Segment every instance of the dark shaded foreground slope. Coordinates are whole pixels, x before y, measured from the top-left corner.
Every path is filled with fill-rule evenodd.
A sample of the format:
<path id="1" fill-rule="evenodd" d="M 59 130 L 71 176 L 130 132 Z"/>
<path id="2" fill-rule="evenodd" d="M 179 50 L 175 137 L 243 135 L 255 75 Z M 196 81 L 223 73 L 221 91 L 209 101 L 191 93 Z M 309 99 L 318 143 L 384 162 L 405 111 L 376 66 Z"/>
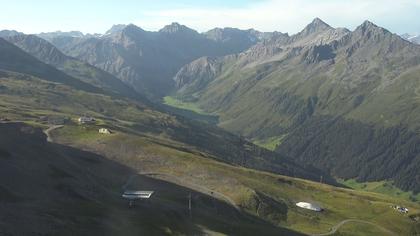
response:
<path id="1" fill-rule="evenodd" d="M 136 176 L 132 187 L 157 191 L 151 200 L 140 204 L 135 209 L 129 209 L 126 203 L 120 197 L 122 187 L 129 177 L 135 174 L 132 170 L 95 154 L 56 144 L 48 143 L 41 130 L 18 123 L 8 124 L 0 123 L 0 235 L 201 235 L 207 232 L 219 232 L 231 235 L 254 235 L 258 232 L 264 235 L 300 235 L 288 230 L 277 228 L 244 213 L 240 213 L 234 208 L 220 201 L 189 189 L 143 176 Z M 193 211 L 191 219 L 187 210 L 187 195 L 192 192 Z"/>

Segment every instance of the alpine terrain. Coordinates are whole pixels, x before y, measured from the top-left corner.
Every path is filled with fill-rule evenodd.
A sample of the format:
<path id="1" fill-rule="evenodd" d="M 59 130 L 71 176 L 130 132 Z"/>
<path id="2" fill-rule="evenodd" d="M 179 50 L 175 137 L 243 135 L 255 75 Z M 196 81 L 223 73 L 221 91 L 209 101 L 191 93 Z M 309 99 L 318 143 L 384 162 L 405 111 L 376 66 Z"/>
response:
<path id="1" fill-rule="evenodd" d="M 261 1 L 235 8 L 237 1 L 219 3 L 226 8 L 199 7 L 194 0 L 179 7 L 179 3 L 133 2 L 129 3 L 72 1 L 58 4 L 40 2 L 23 4 L 10 1 L 3 4 L 2 26 L 10 29 L 0 31 L 0 235 L 245 235 L 333 235 L 337 236 L 404 235 L 420 235 L 420 48 L 412 36 L 395 34 L 369 21 L 351 29 L 332 27 L 317 17 L 299 33 L 266 32 L 253 29 L 225 27 L 231 23 L 236 26 L 255 24 L 256 29 L 270 29 L 273 20 L 280 29 L 284 24 L 278 17 L 291 18 L 275 1 Z M 159 30 L 147 30 L 132 24 L 116 24 L 106 31 L 109 22 L 144 21 L 144 26 L 153 29 L 163 21 L 179 16 L 203 31 L 198 31 L 178 23 L 168 24 Z M 301 19 L 290 4 L 284 7 L 297 18 Z M 212 25 L 224 21 L 223 28 Z M 291 23 L 291 28 L 299 24 L 297 20 Z M 77 23 L 81 29 L 72 30 Z"/>

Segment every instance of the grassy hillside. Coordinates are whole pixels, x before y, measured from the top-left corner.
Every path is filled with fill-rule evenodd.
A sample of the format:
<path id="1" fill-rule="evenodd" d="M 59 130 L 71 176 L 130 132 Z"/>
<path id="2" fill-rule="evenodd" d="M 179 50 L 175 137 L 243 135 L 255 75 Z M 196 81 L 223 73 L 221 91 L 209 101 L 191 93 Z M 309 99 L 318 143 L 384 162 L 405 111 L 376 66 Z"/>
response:
<path id="1" fill-rule="evenodd" d="M 328 232 L 331 227 L 340 222 L 347 219 L 357 219 L 370 222 L 393 232 L 397 235 L 410 235 L 420 224 L 413 221 L 408 216 L 420 214 L 420 205 L 402 199 L 390 197 L 385 195 L 339 188 L 313 182 L 233 166 L 215 161 L 213 157 L 200 152 L 185 149 L 178 143 L 164 146 L 160 145 L 162 141 L 153 137 L 144 137 L 119 131 L 111 135 L 101 135 L 97 133 L 97 127 L 88 126 L 84 128 L 70 125 L 53 132 L 53 137 L 57 142 L 99 153 L 115 161 L 132 167 L 138 172 L 152 177 L 169 181 L 182 185 L 191 187 L 209 195 L 217 197 L 221 200 L 235 205 L 247 213 L 265 220 L 275 225 L 308 234 Z M 381 232 L 379 227 L 370 227 L 356 223 L 347 223 L 341 232 L 348 233 L 350 229 L 359 235 L 372 235 L 368 232 Z M 307 201 L 319 204 L 326 210 L 321 213 L 317 213 L 297 208 L 294 204 L 299 201 Z M 410 215 L 403 215 L 390 207 L 395 204 L 410 207 Z"/>
<path id="2" fill-rule="evenodd" d="M 107 96 L 88 93 L 75 90 L 65 85 L 53 83 L 17 73 L 3 72 L 1 80 L 1 98 L 0 109 L 2 116 L 16 120 L 22 120 L 28 123 L 46 128 L 49 124 L 43 117 L 69 117 L 64 127 L 52 132 L 52 140 L 101 155 L 121 165 L 133 168 L 135 172 L 181 185 L 217 199 L 225 204 L 234 205 L 243 211 L 246 218 L 257 218 L 279 227 L 272 232 L 286 228 L 291 230 L 306 233 L 323 233 L 339 221 L 349 218 L 356 218 L 377 224 L 401 235 L 409 235 L 410 231 L 415 229 L 415 223 L 407 216 L 400 215 L 389 207 L 394 204 L 405 205 L 412 209 L 411 214 L 416 214 L 418 205 L 379 195 L 342 189 L 303 180 L 256 171 L 232 165 L 229 158 L 217 155 L 220 144 L 215 144 L 216 150 L 210 148 L 218 139 L 208 137 L 202 140 L 211 140 L 207 148 L 184 142 L 185 140 L 176 128 L 185 125 L 174 117 L 123 100 L 113 99 Z M 236 226 L 215 226 L 203 216 L 198 218 L 194 225 L 204 225 L 205 231 L 225 233 L 238 232 L 239 228 L 246 229 L 240 219 Z M 320 214 L 296 208 L 294 204 L 298 201 L 309 201 L 321 204 L 326 210 Z M 93 115 L 98 120 L 94 125 L 78 125 L 74 120 L 82 113 Z M 173 234 L 183 234 L 177 232 L 191 232 L 184 228 L 186 223 L 182 220 L 175 226 L 171 225 L 164 227 L 170 229 Z M 110 135 L 100 135 L 97 130 L 102 127 L 110 128 L 114 133 Z M 202 208 L 206 211 L 214 211 L 229 215 L 229 210 Z M 80 232 L 96 232 L 94 226 L 82 228 Z M 248 228 L 247 232 L 266 232 L 266 224 L 263 231 L 256 228 Z M 81 207 L 80 211 L 71 213 L 77 217 L 89 208 Z M 175 215 L 168 211 L 168 220 Z M 194 137 L 195 133 L 187 133 L 189 137 Z M 221 142 L 234 142 L 222 138 Z M 123 232 L 121 227 L 114 232 Z M 241 148 L 253 147 L 246 145 Z M 218 132 L 211 135 L 223 134 Z M 56 217 L 63 217 L 68 213 Z"/>
<path id="3" fill-rule="evenodd" d="M 351 188 L 353 189 L 379 193 L 397 198 L 401 198 L 402 199 L 416 202 L 420 202 L 420 194 L 415 194 L 412 192 L 407 192 L 400 189 L 394 186 L 392 182 L 387 181 L 367 182 L 357 182 L 357 181 L 353 179 L 350 179 L 346 180 L 339 180 L 339 182 L 346 186 Z"/>
<path id="4" fill-rule="evenodd" d="M 175 78 L 180 86 L 173 96 L 189 103 L 209 113 L 218 115 L 220 119 L 219 126 L 258 142 L 281 153 L 294 158 L 301 164 L 311 164 L 344 179 L 356 178 L 360 182 L 383 180 L 391 181 L 402 190 L 420 192 L 420 151 L 419 147 L 420 111 L 419 89 L 420 59 L 420 47 L 406 41 L 394 34 L 367 21 L 351 32 L 343 29 L 335 29 L 318 19 L 314 21 L 297 34 L 289 37 L 285 36 L 256 45 L 244 53 L 217 59 L 191 63 L 183 67 Z M 277 138 L 285 136 L 281 143 Z M 208 68 L 217 68 L 214 72 Z"/>
<path id="5" fill-rule="evenodd" d="M 207 233 L 219 232 L 223 235 L 239 234 L 244 235 L 253 235 L 253 232 L 263 232 L 267 235 L 302 235 L 289 230 L 273 226 L 253 216 L 243 213 L 239 214 L 236 209 L 224 202 L 191 189 L 163 181 L 139 175 L 132 169 L 93 153 L 46 142 L 44 134 L 38 129 L 18 123 L 0 124 L 0 204 L 2 209 L 0 215 L 2 219 L 0 230 L 1 235 L 76 235 L 203 235 Z M 136 207 L 131 209 L 121 197 L 124 187 L 131 189 L 152 190 L 156 191 L 150 201 L 138 202 Z M 187 196 L 192 195 L 192 216 L 188 213 Z"/>

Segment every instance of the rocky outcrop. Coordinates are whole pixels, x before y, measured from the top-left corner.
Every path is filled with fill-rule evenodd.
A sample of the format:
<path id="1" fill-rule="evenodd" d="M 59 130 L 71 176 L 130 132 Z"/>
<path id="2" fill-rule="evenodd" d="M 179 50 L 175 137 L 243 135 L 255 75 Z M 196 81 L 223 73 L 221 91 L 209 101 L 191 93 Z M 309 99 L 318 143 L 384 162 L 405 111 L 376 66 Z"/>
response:
<path id="1" fill-rule="evenodd" d="M 220 73 L 222 64 L 220 59 L 205 57 L 203 57 L 181 68 L 174 78 L 178 92 L 182 93 L 187 96 L 192 94 L 203 89 Z"/>

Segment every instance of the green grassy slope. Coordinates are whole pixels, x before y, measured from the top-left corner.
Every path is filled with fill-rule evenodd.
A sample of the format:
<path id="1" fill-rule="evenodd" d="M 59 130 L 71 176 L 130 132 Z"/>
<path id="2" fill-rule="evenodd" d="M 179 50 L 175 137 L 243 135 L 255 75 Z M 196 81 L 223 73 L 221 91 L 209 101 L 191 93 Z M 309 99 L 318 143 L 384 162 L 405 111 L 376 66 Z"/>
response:
<path id="1" fill-rule="evenodd" d="M 339 182 L 346 186 L 351 188 L 353 189 L 379 193 L 391 196 L 393 197 L 411 201 L 420 202 L 420 194 L 415 194 L 412 192 L 407 192 L 400 189 L 394 186 L 392 182 L 383 181 L 371 182 L 357 182 L 357 181 L 353 179 L 349 179 L 347 180 L 339 180 Z"/>
<path id="2" fill-rule="evenodd" d="M 193 103 L 183 102 L 180 100 L 176 100 L 178 99 L 168 96 L 167 96 L 163 98 L 163 103 L 170 106 L 186 110 L 189 110 L 196 113 L 201 114 L 206 114 L 204 111 L 199 108 L 198 107 L 197 105 Z"/>
<path id="3" fill-rule="evenodd" d="M 93 153 L 46 142 L 45 137 L 41 130 L 19 123 L 0 124 L 0 203 L 2 208 L 0 215 L 2 219 L 0 230 L 1 235 L 91 235 L 202 235 L 206 232 L 218 232 L 223 235 L 239 234 L 244 235 L 254 235 L 254 232 L 262 232 L 266 235 L 303 235 L 289 230 L 273 226 L 251 215 L 240 214 L 231 206 L 219 200 L 187 188 L 136 174 L 132 169 Z M 131 209 L 121 197 L 124 186 L 130 189 L 155 190 L 150 201 L 138 202 L 136 207 Z M 186 200 L 190 193 L 192 197 L 192 217 L 190 217 Z"/>
<path id="4" fill-rule="evenodd" d="M 254 140 L 254 143 L 259 146 L 266 148 L 266 149 L 274 151 L 280 145 L 282 141 L 285 137 L 287 135 L 282 135 L 284 136 L 276 137 L 272 137 L 262 140 Z"/>
<path id="5" fill-rule="evenodd" d="M 138 172 L 186 186 L 192 186 L 210 195 L 219 196 L 215 193 L 221 193 L 241 209 L 250 214 L 282 227 L 307 234 L 328 232 L 331 227 L 343 220 L 350 219 L 358 219 L 367 221 L 385 228 L 399 235 L 409 235 L 419 224 L 411 220 L 408 216 L 420 213 L 420 205 L 405 200 L 375 193 L 339 188 L 313 182 L 233 166 L 215 161 L 210 155 L 183 148 L 182 144 L 174 142 L 169 146 L 160 145 L 162 141 L 153 137 L 142 137 L 120 131 L 111 135 L 101 135 L 96 132 L 96 128 L 88 126 L 84 129 L 80 127 L 70 125 L 58 130 L 54 131 L 53 136 L 57 142 L 102 154 L 120 163 L 131 166 Z M 317 203 L 325 209 L 321 214 L 297 208 L 294 204 L 299 201 L 307 201 Z M 375 227 L 365 232 L 365 227 L 357 224 L 348 224 L 349 228 L 359 235 L 370 235 L 369 232 L 376 232 Z M 410 208 L 410 215 L 403 215 L 390 207 L 397 204 L 406 206 Z M 220 199 L 226 201 L 225 197 Z"/>

